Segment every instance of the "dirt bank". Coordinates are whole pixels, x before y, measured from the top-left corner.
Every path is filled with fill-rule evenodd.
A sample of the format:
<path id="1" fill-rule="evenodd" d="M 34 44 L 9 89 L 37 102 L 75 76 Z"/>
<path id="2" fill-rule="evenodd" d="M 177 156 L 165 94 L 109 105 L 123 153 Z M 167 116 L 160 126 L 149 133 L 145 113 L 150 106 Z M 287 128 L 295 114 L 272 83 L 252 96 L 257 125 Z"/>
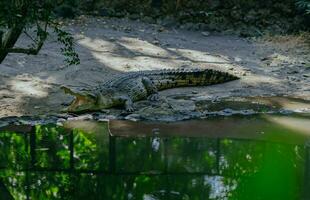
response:
<path id="1" fill-rule="evenodd" d="M 58 113 L 72 99 L 59 89 L 59 85 L 80 86 L 93 86 L 107 79 L 112 78 L 114 74 L 123 73 L 127 71 L 145 70 L 169 68 L 190 67 L 213 68 L 229 72 L 241 76 L 240 80 L 224 84 L 207 87 L 174 89 L 161 92 L 162 96 L 191 93 L 195 89 L 194 99 L 208 99 L 232 96 L 267 96 L 282 95 L 310 99 L 310 50 L 303 42 L 303 38 L 293 37 L 268 38 L 271 40 L 252 40 L 214 33 L 164 28 L 159 25 L 142 23 L 138 21 L 130 21 L 126 19 L 113 19 L 80 17 L 78 20 L 70 21 L 66 27 L 74 35 L 77 44 L 76 48 L 81 60 L 80 66 L 65 66 L 55 37 L 51 34 L 38 56 L 31 56 L 20 54 L 10 54 L 0 66 L 0 117 L 28 115 L 40 115 Z M 30 40 L 25 36 L 19 41 L 19 45 L 26 45 Z"/>

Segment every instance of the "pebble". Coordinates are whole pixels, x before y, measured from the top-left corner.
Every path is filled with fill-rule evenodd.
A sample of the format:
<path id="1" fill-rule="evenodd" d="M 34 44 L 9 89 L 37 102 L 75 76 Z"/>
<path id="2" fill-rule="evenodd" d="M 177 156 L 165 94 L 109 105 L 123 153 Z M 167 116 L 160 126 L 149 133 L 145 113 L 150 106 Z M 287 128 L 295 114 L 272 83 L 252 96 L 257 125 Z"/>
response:
<path id="1" fill-rule="evenodd" d="M 243 60 L 241 58 L 237 57 L 235 57 L 234 60 L 236 62 L 241 62 Z"/>
<path id="2" fill-rule="evenodd" d="M 9 98 L 14 99 L 16 97 L 9 95 L 4 95 L 0 98 Z"/>
<path id="3" fill-rule="evenodd" d="M 159 45 L 160 44 L 158 40 L 154 40 L 152 43 L 155 45 Z"/>
<path id="4" fill-rule="evenodd" d="M 89 114 L 85 114 L 87 115 L 83 115 L 76 117 L 71 117 L 67 119 L 69 120 L 88 120 L 93 119 L 93 116 Z"/>
<path id="5" fill-rule="evenodd" d="M 200 33 L 202 34 L 202 35 L 207 37 L 208 35 L 209 37 L 210 33 L 206 31 Z"/>
<path id="6" fill-rule="evenodd" d="M 291 71 L 287 72 L 287 74 L 297 74 L 299 72 L 296 70 Z"/>
<path id="7" fill-rule="evenodd" d="M 158 30 L 158 32 L 162 32 L 166 30 L 165 29 L 164 27 L 160 27 Z"/>
<path id="8" fill-rule="evenodd" d="M 131 115 L 127 115 L 125 118 L 126 120 L 135 121 L 139 121 L 141 117 L 139 114 L 129 114 Z"/>

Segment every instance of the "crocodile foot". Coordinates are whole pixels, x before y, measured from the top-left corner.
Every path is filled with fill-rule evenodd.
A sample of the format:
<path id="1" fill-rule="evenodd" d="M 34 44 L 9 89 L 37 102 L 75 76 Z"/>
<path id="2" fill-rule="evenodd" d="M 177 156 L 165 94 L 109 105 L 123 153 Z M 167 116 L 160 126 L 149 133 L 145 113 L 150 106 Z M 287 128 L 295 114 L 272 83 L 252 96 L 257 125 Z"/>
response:
<path id="1" fill-rule="evenodd" d="M 148 98 L 148 100 L 153 101 L 158 101 L 159 100 L 159 96 L 158 93 L 154 93 L 156 94 L 151 94 Z"/>
<path id="2" fill-rule="evenodd" d="M 131 106 L 126 106 L 126 111 L 131 113 L 132 112 L 134 111 L 134 108 Z"/>

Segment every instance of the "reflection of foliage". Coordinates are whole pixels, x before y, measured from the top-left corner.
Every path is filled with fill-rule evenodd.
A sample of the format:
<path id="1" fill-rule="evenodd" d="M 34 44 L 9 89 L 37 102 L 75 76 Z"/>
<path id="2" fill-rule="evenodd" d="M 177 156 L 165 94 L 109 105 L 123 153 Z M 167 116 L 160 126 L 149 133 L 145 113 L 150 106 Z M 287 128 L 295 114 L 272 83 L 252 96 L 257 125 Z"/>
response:
<path id="1" fill-rule="evenodd" d="M 297 0 L 296 3 L 297 7 L 302 10 L 307 14 L 310 15 L 310 0 Z"/>
<path id="2" fill-rule="evenodd" d="M 75 52 L 74 45 L 74 40 L 71 34 L 60 29 L 56 27 L 54 29 L 56 33 L 58 38 L 57 38 L 60 43 L 64 45 L 63 46 L 61 49 L 62 54 L 65 56 L 65 62 L 69 64 L 70 65 L 76 65 L 80 64 L 80 60 L 77 53 Z"/>
<path id="3" fill-rule="evenodd" d="M 74 133 L 74 149 L 75 167 L 78 169 L 87 169 L 92 170 L 97 169 L 99 168 L 98 147 L 95 142 L 95 139 L 90 137 L 91 136 L 86 137 L 86 135 L 82 132 L 84 131 L 76 130 Z"/>
<path id="4" fill-rule="evenodd" d="M 264 144 L 262 141 L 261 143 L 257 141 L 255 142 L 244 141 L 240 140 L 240 141 L 224 139 L 221 142 L 220 172 L 224 175 L 237 176 L 235 177 L 255 174 L 259 170 L 260 166 L 257 163 L 261 163 L 264 155 Z"/>
<path id="5" fill-rule="evenodd" d="M 25 138 L 22 134 L 5 132 L 0 132 L 0 168 L 5 168 L 3 167 L 14 169 L 22 169 L 26 167 L 27 160 L 29 159 L 26 149 L 26 145 Z"/>
<path id="6" fill-rule="evenodd" d="M 160 144 L 159 149 L 153 149 L 152 145 L 153 141 L 158 142 L 152 138 L 116 138 L 116 163 L 117 171 L 129 171 L 133 172 L 138 171 L 150 171 L 154 170 L 157 171 L 161 171 L 164 169 L 163 150 L 163 140 L 158 141 Z"/>
<path id="7" fill-rule="evenodd" d="M 51 200 L 56 199 L 72 199 L 67 197 L 71 196 L 69 195 L 72 190 L 72 184 L 71 177 L 69 174 L 63 173 L 48 173 L 40 172 L 42 173 L 37 172 L 37 173 L 30 174 L 30 176 L 31 182 L 29 183 L 30 189 L 30 199 L 47 199 Z"/>
<path id="8" fill-rule="evenodd" d="M 3 182 L 14 198 L 14 199 L 19 200 L 26 200 L 26 190 L 25 186 L 26 180 L 26 173 L 24 172 L 18 172 L 11 170 L 0 170 L 0 180 L 3 180 Z"/>
<path id="9" fill-rule="evenodd" d="M 94 129 L 88 132 L 84 130 L 80 129 L 73 129 L 73 136 L 74 168 L 81 170 L 94 170 L 107 171 L 108 169 L 109 145 L 107 125 L 104 123 L 97 123 Z"/>
<path id="10" fill-rule="evenodd" d="M 228 139 L 200 138 L 170 138 L 148 137 L 141 138 L 109 137 L 106 126 L 97 133 L 90 133 L 80 130 L 69 130 L 52 125 L 37 126 L 34 133 L 30 133 L 26 136 L 18 133 L 0 132 L 0 159 L 1 167 L 21 170 L 24 172 L 18 172 L 7 170 L 0 171 L 0 176 L 12 195 L 17 199 L 69 199 L 113 199 L 117 200 L 128 199 L 192 199 L 197 200 L 206 198 L 215 199 L 255 199 L 299 199 L 301 193 L 304 168 L 304 151 L 303 146 L 274 143 L 263 141 Z M 111 147 L 109 152 L 108 138 L 112 139 L 110 143 Z M 36 161 L 34 166 L 28 163 L 33 160 Z M 28 171 L 23 171 L 28 166 L 33 167 Z M 115 168 L 107 168 L 113 162 Z M 72 163 L 72 152 L 74 158 Z"/>
<path id="11" fill-rule="evenodd" d="M 234 192 L 234 196 L 238 199 L 243 200 L 249 199 L 301 199 L 301 191 L 303 180 L 303 174 L 304 170 L 303 165 L 303 160 L 304 156 L 303 154 L 303 150 L 300 146 L 294 145 L 272 144 L 269 143 L 265 144 L 263 160 L 260 160 L 256 165 L 260 168 L 257 172 L 251 176 L 247 177 L 239 177 L 238 180 L 239 184 L 237 188 Z M 255 198 L 252 195 L 255 194 Z"/>
<path id="12" fill-rule="evenodd" d="M 174 172 L 174 171 L 179 172 L 211 172 L 216 173 L 216 161 L 217 145 L 216 147 L 217 140 L 215 139 L 202 140 L 199 138 L 174 138 L 169 140 L 168 156 L 169 162 L 169 171 Z"/>
<path id="13" fill-rule="evenodd" d="M 45 167 L 58 169 L 61 168 L 68 168 L 70 164 L 69 140 L 69 133 L 61 127 L 49 126 L 44 126 L 36 125 L 36 144 L 35 148 L 36 160 L 36 166 L 47 168 Z"/>
<path id="14" fill-rule="evenodd" d="M 70 34 L 59 29 L 59 25 L 55 23 L 52 17 L 52 11 L 64 1 L 38 0 L 1 0 L 0 3 L 0 64 L 5 59 L 8 53 L 20 53 L 37 55 L 44 43 L 48 35 L 48 27 L 50 26 L 54 28 L 60 42 L 65 46 L 62 50 L 68 64 L 79 64 L 79 59 L 73 47 L 73 39 Z M 32 44 L 28 47 L 25 48 L 15 47 L 15 44 L 24 32 L 32 41 Z M 33 34 L 26 32 L 32 29 L 32 26 L 35 30 L 36 34 Z"/>

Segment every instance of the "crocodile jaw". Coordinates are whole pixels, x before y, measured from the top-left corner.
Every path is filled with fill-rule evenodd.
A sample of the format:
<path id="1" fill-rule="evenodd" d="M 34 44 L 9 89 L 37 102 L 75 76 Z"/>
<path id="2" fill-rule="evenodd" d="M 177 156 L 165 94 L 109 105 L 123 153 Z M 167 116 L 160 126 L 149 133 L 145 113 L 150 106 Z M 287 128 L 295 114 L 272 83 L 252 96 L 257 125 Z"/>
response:
<path id="1" fill-rule="evenodd" d="M 93 99 L 85 97 L 77 96 L 66 109 L 62 110 L 65 112 L 79 113 L 84 112 L 98 110 L 98 106 L 96 106 L 96 101 Z"/>

